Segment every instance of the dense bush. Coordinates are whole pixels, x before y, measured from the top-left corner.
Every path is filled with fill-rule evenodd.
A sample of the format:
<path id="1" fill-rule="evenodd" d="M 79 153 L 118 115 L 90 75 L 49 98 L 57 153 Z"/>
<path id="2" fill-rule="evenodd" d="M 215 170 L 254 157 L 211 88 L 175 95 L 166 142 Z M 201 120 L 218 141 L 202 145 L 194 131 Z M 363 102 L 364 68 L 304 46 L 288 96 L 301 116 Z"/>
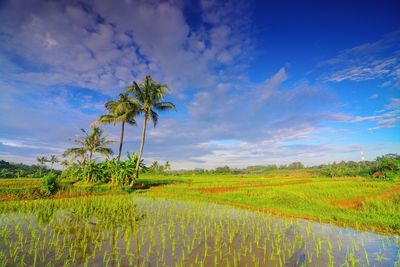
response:
<path id="1" fill-rule="evenodd" d="M 57 191 L 59 186 L 58 179 L 58 175 L 54 173 L 50 173 L 45 176 L 42 179 L 41 192 L 42 190 L 43 195 L 48 196 L 53 194 Z"/>
<path id="2" fill-rule="evenodd" d="M 82 179 L 83 177 L 82 172 L 83 174 L 83 166 L 82 164 L 72 163 L 62 170 L 60 177 L 62 179 Z"/>
<path id="3" fill-rule="evenodd" d="M 86 182 L 92 183 L 103 182 L 107 183 L 110 182 L 114 184 L 129 185 L 134 179 L 135 169 L 137 160 L 137 156 L 135 152 L 132 156 L 128 152 L 128 156 L 127 160 L 107 159 L 106 161 L 98 163 L 94 161 L 86 162 L 82 164 L 77 164 L 73 163 L 62 172 L 61 177 L 66 178 L 74 178 L 82 180 Z M 143 160 L 141 160 L 140 167 L 141 171 L 148 171 L 147 167 L 144 165 Z"/>

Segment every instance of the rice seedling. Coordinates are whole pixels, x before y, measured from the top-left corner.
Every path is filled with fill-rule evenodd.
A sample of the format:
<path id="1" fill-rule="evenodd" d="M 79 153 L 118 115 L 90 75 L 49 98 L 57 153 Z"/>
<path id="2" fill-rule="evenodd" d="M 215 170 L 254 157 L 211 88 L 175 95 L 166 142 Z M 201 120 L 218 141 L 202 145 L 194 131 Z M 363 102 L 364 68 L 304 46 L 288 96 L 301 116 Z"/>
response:
<path id="1" fill-rule="evenodd" d="M 289 265 L 304 266 L 341 266 L 354 266 L 358 265 L 377 266 L 395 264 L 399 256 L 399 237 L 394 235 L 388 236 L 353 230 L 320 223 L 314 223 L 299 219 L 284 219 L 261 212 L 252 212 L 222 205 L 203 202 L 173 200 L 123 195 L 118 196 L 103 196 L 68 199 L 24 201 L 12 202 L 0 206 L 0 265 L 19 265 L 42 266 L 48 264 L 58 266 L 92 266 L 96 265 L 117 266 L 127 265 L 146 266 L 285 266 Z"/>

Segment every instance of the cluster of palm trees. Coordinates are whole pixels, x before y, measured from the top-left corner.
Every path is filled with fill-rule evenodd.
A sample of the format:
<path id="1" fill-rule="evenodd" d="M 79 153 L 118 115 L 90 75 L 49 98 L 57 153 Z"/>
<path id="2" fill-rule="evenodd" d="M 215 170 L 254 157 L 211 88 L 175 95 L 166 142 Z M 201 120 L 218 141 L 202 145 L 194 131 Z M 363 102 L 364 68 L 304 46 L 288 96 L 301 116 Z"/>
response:
<path id="1" fill-rule="evenodd" d="M 112 142 L 103 137 L 103 130 L 96 126 L 100 124 L 112 124 L 115 126 L 121 123 L 121 129 L 118 154 L 117 159 L 120 160 L 124 140 L 125 124 L 136 125 L 136 119 L 139 115 L 143 115 L 143 124 L 140 147 L 138 157 L 135 169 L 135 178 L 139 177 L 139 169 L 144 146 L 147 124 L 150 119 L 155 128 L 159 117 L 157 112 L 176 109 L 173 103 L 164 101 L 164 95 L 170 91 L 167 85 L 154 81 L 149 75 L 145 77 L 144 81 L 139 84 L 135 82 L 126 88 L 124 92 L 120 94 L 118 99 L 108 101 L 105 105 L 107 113 L 100 116 L 100 118 L 92 124 L 92 128 L 89 133 L 83 129 L 80 130 L 84 133 L 84 136 L 73 141 L 79 146 L 65 150 L 64 156 L 71 156 L 74 160 L 78 158 L 81 163 L 87 160 L 91 162 L 94 154 L 98 153 L 109 158 L 114 152 L 108 147 Z"/>
<path id="2" fill-rule="evenodd" d="M 53 170 L 54 164 L 59 162 L 59 160 L 56 155 L 52 155 L 48 158 L 44 156 L 39 157 L 36 159 L 40 166 L 44 168 L 46 165 L 46 163 L 50 163 L 51 165 L 51 170 Z"/>

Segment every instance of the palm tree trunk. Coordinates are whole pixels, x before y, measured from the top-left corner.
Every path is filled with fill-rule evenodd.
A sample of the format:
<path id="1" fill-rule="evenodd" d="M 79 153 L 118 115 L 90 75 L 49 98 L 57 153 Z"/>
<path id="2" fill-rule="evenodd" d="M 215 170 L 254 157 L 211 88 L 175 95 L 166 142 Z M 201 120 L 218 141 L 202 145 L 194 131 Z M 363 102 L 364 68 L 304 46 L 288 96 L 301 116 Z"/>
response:
<path id="1" fill-rule="evenodd" d="M 87 181 L 90 182 L 92 181 L 92 176 L 91 178 L 92 174 L 92 164 L 91 166 L 93 152 L 90 152 L 89 159 L 89 163 L 90 173 L 88 175 Z"/>
<path id="2" fill-rule="evenodd" d="M 139 153 L 136 165 L 135 177 L 136 179 L 139 178 L 139 167 L 142 155 L 144 145 L 145 141 L 145 136 L 147 124 L 147 121 L 148 117 L 146 113 L 144 115 L 143 127 L 142 131 L 141 144 Z"/>
<path id="3" fill-rule="evenodd" d="M 122 121 L 122 126 L 120 139 L 119 152 L 118 156 L 118 160 L 120 160 L 120 158 L 122 150 L 124 135 L 124 131 L 125 121 Z"/>

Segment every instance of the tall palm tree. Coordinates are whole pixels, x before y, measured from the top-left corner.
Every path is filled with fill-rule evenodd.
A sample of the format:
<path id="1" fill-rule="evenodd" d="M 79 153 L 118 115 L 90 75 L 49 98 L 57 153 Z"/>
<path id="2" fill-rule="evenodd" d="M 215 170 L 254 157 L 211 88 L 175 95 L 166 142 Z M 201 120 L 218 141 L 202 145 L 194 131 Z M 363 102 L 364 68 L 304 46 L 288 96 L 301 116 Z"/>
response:
<path id="1" fill-rule="evenodd" d="M 108 101 L 105 105 L 106 111 L 107 109 L 107 114 L 101 115 L 99 119 L 94 124 L 111 124 L 111 122 L 114 126 L 118 123 L 121 123 L 121 129 L 119 149 L 118 156 L 118 161 L 121 155 L 123 144 L 125 123 L 132 125 L 136 124 L 135 118 L 138 114 L 139 107 L 136 101 L 126 93 L 120 93 L 118 100 L 112 100 Z"/>
<path id="2" fill-rule="evenodd" d="M 92 162 L 92 158 L 95 153 L 97 153 L 107 157 L 113 154 L 113 150 L 107 147 L 113 142 L 108 140 L 103 136 L 103 130 L 97 127 L 92 127 L 89 133 L 86 130 L 82 129 L 81 130 L 85 135 L 74 140 L 74 143 L 78 145 L 78 147 L 71 148 L 66 150 L 63 155 L 65 157 L 72 156 L 74 160 L 75 158 L 80 157 L 82 162 L 88 157 L 89 162 Z"/>
<path id="3" fill-rule="evenodd" d="M 136 166 L 135 174 L 135 178 L 139 178 L 139 163 L 141 159 L 144 147 L 147 122 L 150 118 L 153 123 L 154 128 L 158 121 L 158 115 L 156 111 L 164 111 L 172 109 L 176 109 L 174 104 L 170 102 L 164 102 L 163 100 L 166 93 L 170 91 L 167 85 L 159 83 L 153 80 L 150 75 L 147 75 L 142 83 L 138 84 L 135 82 L 125 90 L 128 93 L 132 93 L 134 97 L 137 101 L 139 106 L 138 112 L 144 115 L 140 149 L 138 159 Z"/>
<path id="4" fill-rule="evenodd" d="M 45 163 L 49 161 L 48 160 L 46 157 L 42 156 L 41 157 L 37 157 L 36 159 L 38 162 L 41 168 L 40 169 L 40 176 L 42 176 L 42 170 L 45 166 Z"/>
<path id="5" fill-rule="evenodd" d="M 49 161 L 51 164 L 51 168 L 53 171 L 53 165 L 58 162 L 59 162 L 58 157 L 57 159 L 56 155 L 51 155 Z"/>

